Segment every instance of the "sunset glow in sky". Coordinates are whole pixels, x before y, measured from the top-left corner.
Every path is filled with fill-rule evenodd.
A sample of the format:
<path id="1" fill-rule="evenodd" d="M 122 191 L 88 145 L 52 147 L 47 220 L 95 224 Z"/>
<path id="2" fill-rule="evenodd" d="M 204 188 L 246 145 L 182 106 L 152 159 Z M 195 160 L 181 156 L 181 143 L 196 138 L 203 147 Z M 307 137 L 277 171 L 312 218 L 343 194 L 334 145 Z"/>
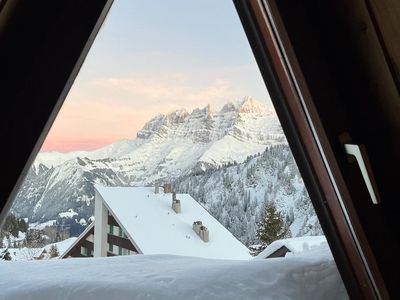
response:
<path id="1" fill-rule="evenodd" d="M 149 120 L 159 113 L 167 113 L 176 109 L 185 108 L 189 110 L 209 104 L 217 110 L 229 100 L 237 100 L 249 95 L 261 101 L 269 102 L 269 98 L 249 45 L 231 0 L 195 0 L 191 1 L 179 0 L 159 0 L 147 1 L 115 0 L 112 8 L 89 53 L 41 150 L 66 152 L 76 150 L 92 150 L 121 139 L 134 139 L 138 130 Z"/>

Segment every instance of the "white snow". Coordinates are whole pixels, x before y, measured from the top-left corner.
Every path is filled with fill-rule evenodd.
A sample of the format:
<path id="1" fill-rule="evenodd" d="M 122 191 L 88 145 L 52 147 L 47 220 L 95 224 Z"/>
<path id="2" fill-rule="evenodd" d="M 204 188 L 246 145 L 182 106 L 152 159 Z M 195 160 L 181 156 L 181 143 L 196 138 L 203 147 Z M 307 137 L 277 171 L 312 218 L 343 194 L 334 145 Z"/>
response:
<path id="1" fill-rule="evenodd" d="M 262 259 L 266 258 L 273 253 L 279 249 L 284 246 L 291 251 L 285 256 L 296 255 L 311 250 L 311 249 L 319 247 L 323 245 L 327 246 L 327 242 L 325 236 L 306 236 L 302 237 L 284 239 L 278 240 L 273 242 L 256 257 L 256 259 Z"/>
<path id="2" fill-rule="evenodd" d="M 78 215 L 78 213 L 77 213 L 72 209 L 68 209 L 68 211 L 59 213 L 59 215 L 58 213 L 59 217 L 64 218 L 72 218 L 76 215 Z"/>
<path id="3" fill-rule="evenodd" d="M 43 252 L 43 248 L 30 248 L 24 247 L 22 248 L 8 248 L 8 251 L 10 254 L 12 261 L 30 261 L 39 258 L 40 256 Z M 0 253 L 1 252 L 6 249 L 5 248 L 0 249 Z"/>
<path id="4" fill-rule="evenodd" d="M 241 141 L 230 135 L 226 135 L 221 139 L 215 142 L 211 145 L 207 151 L 201 156 L 200 161 L 207 162 L 214 165 L 222 165 L 233 161 L 242 162 L 247 156 L 252 155 L 258 152 L 261 153 L 265 151 L 266 145 L 255 142 L 247 141 Z M 229 151 L 226 150 L 229 149 Z"/>
<path id="5" fill-rule="evenodd" d="M 48 152 L 39 152 L 34 162 L 34 167 L 38 168 L 40 164 L 44 165 L 47 167 L 55 167 L 67 161 L 76 157 L 84 157 L 91 153 L 87 151 L 76 151 L 65 153 L 58 152 L 54 151 L 50 151 Z"/>
<path id="6" fill-rule="evenodd" d="M 26 233 L 24 232 L 19 231 L 17 237 L 15 237 L 11 234 L 7 237 L 8 236 L 4 236 L 2 240 L 2 245 L 5 247 L 11 247 L 15 245 L 17 246 L 18 245 L 23 243 L 26 237 Z"/>
<path id="7" fill-rule="evenodd" d="M 189 194 L 177 194 L 176 197 L 181 201 L 182 213 L 176 214 L 172 208 L 172 194 L 164 194 L 161 189 L 159 194 L 154 194 L 154 188 L 146 187 L 104 187 L 96 186 L 96 188 L 115 217 L 120 223 L 127 234 L 143 254 L 167 254 L 191 256 L 209 258 L 234 259 L 250 259 L 249 250 L 215 219 L 196 201 Z M 209 242 L 205 242 L 192 230 L 193 221 L 202 221 L 203 225 L 207 227 L 210 233 Z"/>
<path id="8" fill-rule="evenodd" d="M 49 168 L 52 167 L 56 167 L 66 162 L 67 161 L 72 160 L 78 157 L 84 158 L 89 157 L 93 159 L 110 158 L 118 157 L 123 155 L 127 153 L 132 150 L 132 140 L 121 140 L 113 143 L 104 147 L 97 149 L 93 151 L 74 151 L 66 153 L 59 152 L 53 151 L 45 151 L 39 152 L 34 162 L 34 167 L 38 168 L 40 164 L 41 164 Z"/>
<path id="9" fill-rule="evenodd" d="M 13 261 L 30 261 L 39 258 L 40 255 L 43 254 L 43 259 L 49 259 L 49 252 L 52 245 L 56 245 L 59 253 L 61 255 L 76 241 L 77 237 L 72 237 L 65 240 L 47 245 L 41 248 L 29 248 L 25 247 L 17 248 L 8 248 L 10 254 Z M 6 249 L 6 248 L 0 248 L 0 252 Z M 44 249 L 47 253 L 43 253 Z"/>
<path id="10" fill-rule="evenodd" d="M 29 223 L 29 229 L 32 229 L 43 230 L 45 227 L 50 226 L 50 227 L 56 224 L 56 220 L 49 220 L 49 221 L 41 223 L 36 222 L 34 223 Z"/>
<path id="11" fill-rule="evenodd" d="M 177 300 L 181 299 L 212 300 L 254 300 L 258 299 L 275 300 L 306 300 L 313 299 L 334 300 L 349 299 L 332 257 L 327 247 L 322 246 L 294 257 L 250 261 L 216 260 L 189 257 L 162 255 L 142 255 L 105 258 L 80 258 L 26 262 L 0 262 L 0 269 L 4 275 L 0 283 L 0 299 L 60 300 L 68 299 L 107 300 L 111 299 L 126 300 Z"/>
<path id="12" fill-rule="evenodd" d="M 51 248 L 52 244 L 53 245 L 57 246 L 58 251 L 60 255 L 60 256 L 66 252 L 66 250 L 70 248 L 70 247 L 77 239 L 76 237 L 72 237 L 65 240 L 47 245 L 44 247 L 47 252 L 49 252 Z"/>

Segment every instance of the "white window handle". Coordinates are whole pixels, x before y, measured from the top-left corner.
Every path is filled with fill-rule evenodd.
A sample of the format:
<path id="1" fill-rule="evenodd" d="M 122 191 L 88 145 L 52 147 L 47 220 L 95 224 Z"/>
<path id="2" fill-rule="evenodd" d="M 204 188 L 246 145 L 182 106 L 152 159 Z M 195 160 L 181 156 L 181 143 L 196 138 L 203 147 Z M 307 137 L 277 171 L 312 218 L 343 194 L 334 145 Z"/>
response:
<path id="1" fill-rule="evenodd" d="M 347 154 L 355 157 L 357 161 L 362 174 L 364 180 L 370 195 L 373 203 L 377 205 L 380 201 L 380 198 L 372 171 L 372 169 L 368 157 L 365 146 L 363 145 L 348 144 L 344 144 L 344 147 Z"/>

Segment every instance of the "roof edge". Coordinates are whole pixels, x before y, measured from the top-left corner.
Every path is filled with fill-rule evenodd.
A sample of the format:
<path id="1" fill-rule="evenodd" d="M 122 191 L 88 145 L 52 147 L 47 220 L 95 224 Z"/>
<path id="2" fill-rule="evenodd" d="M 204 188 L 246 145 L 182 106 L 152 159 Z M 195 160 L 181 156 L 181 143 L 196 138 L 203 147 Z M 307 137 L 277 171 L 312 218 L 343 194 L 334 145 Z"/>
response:
<path id="1" fill-rule="evenodd" d="M 88 226 L 86 228 L 78 237 L 64 252 L 62 255 L 60 255 L 59 259 L 61 259 L 65 258 L 65 254 L 69 253 L 76 245 L 76 244 L 80 242 L 82 238 L 86 236 L 86 235 L 94 226 L 94 222 L 93 222 Z"/>

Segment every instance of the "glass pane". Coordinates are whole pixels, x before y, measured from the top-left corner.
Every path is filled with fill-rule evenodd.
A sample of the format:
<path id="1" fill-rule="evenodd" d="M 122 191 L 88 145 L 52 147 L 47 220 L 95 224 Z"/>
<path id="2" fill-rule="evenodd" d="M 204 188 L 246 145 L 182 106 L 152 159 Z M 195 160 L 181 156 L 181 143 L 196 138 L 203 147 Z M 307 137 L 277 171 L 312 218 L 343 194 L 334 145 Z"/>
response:
<path id="1" fill-rule="evenodd" d="M 227 289 L 211 290 L 212 294 L 230 291 L 240 299 L 283 298 L 314 298 L 337 299 L 346 298 L 346 293 L 315 212 L 308 195 L 233 5 L 230 1 L 138 1 L 116 0 L 45 142 L 16 198 L 10 215 L 1 231 L 3 256 L 16 260 L 29 260 L 12 253 L 21 247 L 31 249 L 54 245 L 66 245 L 60 252 L 79 246 L 79 242 L 94 228 L 94 241 L 87 241 L 95 250 L 96 255 L 139 253 L 128 257 L 100 259 L 97 268 L 106 268 L 123 262 L 119 270 L 110 268 L 109 272 L 122 272 L 129 282 L 127 291 L 134 293 L 136 283 L 141 281 L 149 271 L 172 277 L 173 281 L 197 280 L 199 275 L 211 287 L 216 282 Z M 167 291 L 172 299 L 191 299 L 195 293 L 200 298 L 213 298 L 206 289 L 182 295 L 179 285 Z M 131 264 L 144 269 L 142 273 L 124 271 L 123 264 Z M 108 238 L 117 239 L 130 250 L 107 243 L 107 233 L 112 234 Z M 114 216 L 119 227 L 107 223 L 102 216 Z M 87 280 L 96 277 L 89 268 L 83 267 Z M 103 214 L 96 215 L 94 209 L 96 200 Z M 164 295 L 149 289 L 148 294 Z M 60 265 L 69 263 L 67 258 Z M 81 261 L 84 265 L 90 257 Z"/>

